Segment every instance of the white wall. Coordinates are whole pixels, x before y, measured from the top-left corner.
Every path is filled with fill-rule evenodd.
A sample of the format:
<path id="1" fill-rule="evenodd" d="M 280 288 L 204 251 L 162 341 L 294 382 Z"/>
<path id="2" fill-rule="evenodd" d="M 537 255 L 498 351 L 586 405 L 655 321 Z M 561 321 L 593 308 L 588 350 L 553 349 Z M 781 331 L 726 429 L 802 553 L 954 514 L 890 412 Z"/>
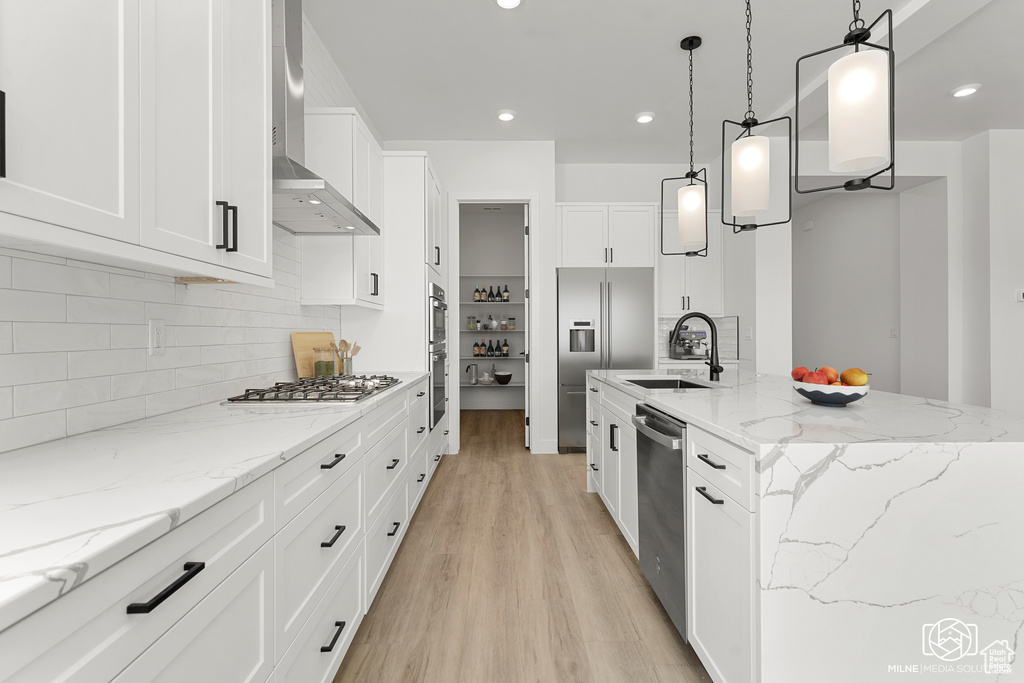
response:
<path id="1" fill-rule="evenodd" d="M 1024 354 L 1021 349 L 1024 342 L 1024 303 L 1015 302 L 1015 291 L 1024 289 L 1024 222 L 1020 208 L 1020 199 L 1024 178 L 1020 163 L 1024 155 L 1024 130 L 995 130 L 990 132 L 990 256 L 991 278 L 990 284 L 991 336 L 991 395 L 993 407 L 1024 415 L 1024 394 L 1021 390 L 1021 380 L 1024 375 Z"/>
<path id="2" fill-rule="evenodd" d="M 803 365 L 812 368 L 829 365 L 839 370 L 857 366 L 871 374 L 871 387 L 886 391 L 900 392 L 900 340 L 889 338 L 890 328 L 900 327 L 899 196 L 888 193 L 862 193 L 836 194 L 794 212 L 792 246 L 792 317 L 793 353 L 791 366 Z M 815 227 L 807 232 L 804 228 L 806 221 L 812 221 Z M 759 308 L 758 319 L 763 320 L 764 311 Z M 759 299 L 762 280 L 758 277 Z"/>
<path id="3" fill-rule="evenodd" d="M 961 333 L 965 351 L 963 358 L 963 390 L 962 399 L 965 403 L 983 406 L 991 406 L 991 360 L 990 253 L 989 231 L 990 221 L 989 186 L 989 157 L 990 135 L 986 132 L 963 142 L 964 185 L 963 190 L 963 244 L 959 260 L 962 265 L 963 279 L 962 298 L 963 308 Z"/>
<path id="4" fill-rule="evenodd" d="M 506 142 L 494 141 L 394 141 L 385 143 L 385 150 L 425 150 L 432 161 L 447 199 L 448 210 L 450 283 L 459 282 L 459 234 L 453 228 L 457 215 L 451 204 L 459 199 L 468 199 L 515 202 L 534 198 L 531 219 L 531 271 L 535 276 L 531 283 L 531 365 L 533 381 L 530 388 L 532 451 L 536 453 L 557 453 L 557 345 L 550 341 L 556 339 L 555 226 L 555 147 L 553 141 Z M 453 453 L 459 442 L 458 419 L 450 422 Z M 462 319 L 458 305 L 448 308 L 455 330 Z M 458 396 L 453 394 L 450 405 L 453 417 L 459 414 Z"/>
<path id="5" fill-rule="evenodd" d="M 948 229 L 946 179 L 941 179 L 900 193 L 900 246 L 900 381 L 901 393 L 946 401 L 949 391 L 948 297 L 944 296 L 949 276 L 946 233 Z"/>

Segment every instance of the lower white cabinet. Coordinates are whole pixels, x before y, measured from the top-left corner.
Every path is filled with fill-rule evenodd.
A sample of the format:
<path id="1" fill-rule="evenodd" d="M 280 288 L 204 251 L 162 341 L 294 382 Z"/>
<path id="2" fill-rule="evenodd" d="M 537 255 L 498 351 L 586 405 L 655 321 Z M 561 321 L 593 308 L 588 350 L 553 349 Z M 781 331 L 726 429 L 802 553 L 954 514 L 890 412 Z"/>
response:
<path id="1" fill-rule="evenodd" d="M 639 555 L 638 531 L 639 527 L 638 502 L 637 456 L 637 439 L 636 432 L 631 423 L 628 427 L 624 427 L 619 431 L 618 458 L 619 488 L 618 515 L 616 520 L 624 537 L 635 555 Z"/>
<path id="2" fill-rule="evenodd" d="M 428 444 L 425 439 L 411 458 L 407 478 L 407 493 L 408 515 L 410 520 L 426 489 L 431 471 L 431 458 L 428 448 Z"/>
<path id="3" fill-rule="evenodd" d="M 756 680 L 753 655 L 756 651 L 755 631 L 755 544 L 753 514 L 692 469 L 687 467 L 685 506 L 686 533 L 687 613 L 690 644 L 716 683 L 751 683 Z"/>
<path id="4" fill-rule="evenodd" d="M 180 683 L 184 681 L 219 683 L 263 683 L 273 670 L 273 543 L 267 543 L 114 679 L 115 683 Z"/>
<path id="5" fill-rule="evenodd" d="M 601 437 L 603 445 L 603 465 L 601 474 L 602 484 L 600 492 L 608 511 L 615 520 L 618 516 L 619 483 L 619 445 L 621 430 L 620 420 L 609 410 L 602 406 L 600 410 L 601 418 Z"/>
<path id="6" fill-rule="evenodd" d="M 636 399 L 603 383 L 599 389 L 592 381 L 588 386 L 598 390 L 588 392 L 587 416 L 588 422 L 588 446 L 587 450 L 588 492 L 597 492 L 635 555 L 639 557 L 639 524 L 638 507 L 636 433 L 631 421 Z"/>
<path id="7" fill-rule="evenodd" d="M 405 486 L 398 488 L 384 507 L 376 521 L 368 526 L 366 537 L 366 572 L 367 578 L 365 603 L 368 607 L 372 602 L 383 580 L 405 532 L 409 518 L 409 511 L 407 507 Z"/>

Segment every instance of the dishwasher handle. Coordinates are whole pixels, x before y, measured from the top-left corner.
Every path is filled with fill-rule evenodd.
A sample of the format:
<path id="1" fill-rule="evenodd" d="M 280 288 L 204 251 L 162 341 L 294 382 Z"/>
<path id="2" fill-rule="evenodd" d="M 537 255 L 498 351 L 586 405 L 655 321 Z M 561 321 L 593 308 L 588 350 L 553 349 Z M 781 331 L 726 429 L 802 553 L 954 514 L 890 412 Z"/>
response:
<path id="1" fill-rule="evenodd" d="M 646 424 L 646 416 L 633 415 L 632 418 L 632 423 L 636 428 L 638 432 L 649 438 L 659 444 L 672 450 L 677 450 L 681 451 L 683 448 L 683 440 L 680 438 L 673 438 L 653 429 Z"/>

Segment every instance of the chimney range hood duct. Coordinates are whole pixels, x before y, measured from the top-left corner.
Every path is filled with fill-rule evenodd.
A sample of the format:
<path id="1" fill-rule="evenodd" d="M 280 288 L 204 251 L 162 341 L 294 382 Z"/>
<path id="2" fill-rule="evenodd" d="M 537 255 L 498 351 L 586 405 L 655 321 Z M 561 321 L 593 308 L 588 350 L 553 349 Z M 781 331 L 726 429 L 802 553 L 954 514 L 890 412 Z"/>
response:
<path id="1" fill-rule="evenodd" d="M 380 235 L 380 229 L 346 197 L 328 182 L 304 166 L 304 92 L 302 58 L 302 0 L 273 0 L 273 42 L 272 46 L 273 88 L 273 223 L 295 234 L 337 234 Z"/>

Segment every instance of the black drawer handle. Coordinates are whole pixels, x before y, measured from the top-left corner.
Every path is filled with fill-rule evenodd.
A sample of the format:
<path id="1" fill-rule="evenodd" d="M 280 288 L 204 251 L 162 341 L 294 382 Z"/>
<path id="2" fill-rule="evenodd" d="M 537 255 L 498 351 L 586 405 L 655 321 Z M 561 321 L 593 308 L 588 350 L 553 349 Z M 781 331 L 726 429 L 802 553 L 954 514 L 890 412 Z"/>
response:
<path id="1" fill-rule="evenodd" d="M 706 492 L 706 487 L 695 487 L 698 492 L 710 502 L 716 505 L 720 505 L 724 504 L 724 500 L 716 499 Z"/>
<path id="2" fill-rule="evenodd" d="M 329 463 L 321 464 L 320 469 L 331 469 L 338 465 L 341 461 L 345 459 L 347 454 L 341 453 L 343 454 L 336 454 L 334 459 Z"/>
<path id="3" fill-rule="evenodd" d="M 222 224 L 223 230 L 222 243 L 215 246 L 218 249 L 228 249 L 228 222 L 229 204 L 225 201 L 217 201 L 214 203 L 222 208 Z"/>
<path id="4" fill-rule="evenodd" d="M 423 433 L 426 429 L 425 427 L 422 427 L 418 429 L 416 433 L 419 434 Z"/>
<path id="5" fill-rule="evenodd" d="M 440 248 L 437 246 L 434 247 L 435 251 L 435 265 L 440 265 Z"/>
<path id="6" fill-rule="evenodd" d="M 425 480 L 426 474 L 424 473 L 422 474 L 421 474 L 419 479 L 418 479 L 416 483 L 421 483 Z"/>
<path id="7" fill-rule="evenodd" d="M 0 90 L 0 178 L 6 177 L 6 131 L 5 108 L 5 93 Z"/>
<path id="8" fill-rule="evenodd" d="M 127 606 L 127 614 L 147 614 L 151 612 L 169 597 L 198 575 L 205 567 L 205 562 L 186 562 L 183 568 L 185 573 L 150 600 L 144 603 L 132 603 Z"/>
<path id="9" fill-rule="evenodd" d="M 423 397 L 425 394 L 425 392 L 420 391 L 422 392 L 417 393 L 416 397 Z"/>
<path id="10" fill-rule="evenodd" d="M 599 423 L 595 421 L 591 420 L 590 423 L 591 425 L 597 427 Z"/>
<path id="11" fill-rule="evenodd" d="M 336 525 L 335 528 L 336 532 L 330 541 L 324 542 L 320 544 L 322 548 L 331 548 L 337 541 L 346 530 L 346 525 Z"/>
<path id="12" fill-rule="evenodd" d="M 386 467 L 386 469 L 391 470 L 395 469 L 398 465 L 400 461 L 400 459 L 392 459 L 392 464 Z"/>
<path id="13" fill-rule="evenodd" d="M 717 470 L 723 470 L 727 468 L 726 465 L 722 465 L 714 462 L 705 454 L 697 454 L 697 458 L 706 464 L 713 468 Z"/>
<path id="14" fill-rule="evenodd" d="M 445 436 L 449 434 L 449 430 L 444 430 L 443 435 L 445 435 Z"/>
<path id="15" fill-rule="evenodd" d="M 327 653 L 332 651 L 337 643 L 346 625 L 346 621 L 336 621 L 334 625 L 338 628 L 331 641 L 328 646 L 322 646 L 320 649 L 321 653 Z"/>
<path id="16" fill-rule="evenodd" d="M 232 234 L 233 246 L 226 249 L 226 252 L 238 252 L 238 207 L 233 205 L 228 205 L 228 211 L 232 213 Z M 225 229 L 225 235 L 226 233 L 226 227 Z"/>
<path id="17" fill-rule="evenodd" d="M 371 273 L 373 281 L 372 290 L 370 294 L 373 296 L 379 296 L 379 275 L 376 273 Z"/>
<path id="18" fill-rule="evenodd" d="M 394 527 L 392 531 L 387 534 L 388 537 L 392 537 L 396 535 L 400 526 L 401 522 L 394 522 Z"/>
<path id="19" fill-rule="evenodd" d="M 441 454 L 439 454 L 435 456 L 434 461 L 436 462 L 440 460 L 441 458 Z"/>
<path id="20" fill-rule="evenodd" d="M 597 388 L 593 387 L 591 387 L 590 390 L 591 392 L 595 392 L 595 394 L 598 390 Z"/>
<path id="21" fill-rule="evenodd" d="M 590 466 L 593 471 L 599 471 L 595 464 L 591 463 Z"/>

